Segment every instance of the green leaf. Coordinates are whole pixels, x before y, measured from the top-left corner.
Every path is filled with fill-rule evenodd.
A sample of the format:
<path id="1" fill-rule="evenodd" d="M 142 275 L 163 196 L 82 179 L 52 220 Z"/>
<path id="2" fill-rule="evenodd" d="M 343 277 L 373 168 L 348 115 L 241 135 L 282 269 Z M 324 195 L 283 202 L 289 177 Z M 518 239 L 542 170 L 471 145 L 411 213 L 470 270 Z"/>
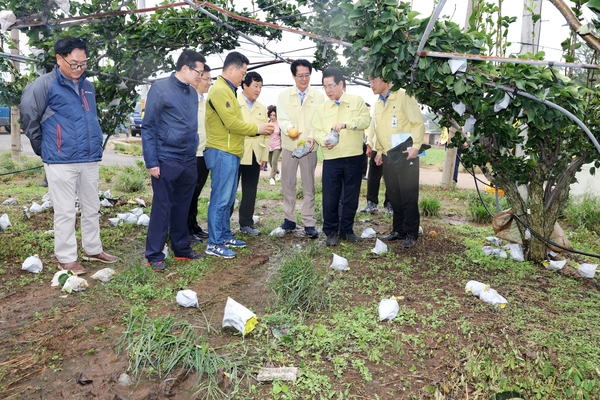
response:
<path id="1" fill-rule="evenodd" d="M 460 79 L 454 83 L 454 92 L 455 92 L 457 96 L 459 96 L 466 92 L 466 87 L 465 83 L 463 79 Z"/>

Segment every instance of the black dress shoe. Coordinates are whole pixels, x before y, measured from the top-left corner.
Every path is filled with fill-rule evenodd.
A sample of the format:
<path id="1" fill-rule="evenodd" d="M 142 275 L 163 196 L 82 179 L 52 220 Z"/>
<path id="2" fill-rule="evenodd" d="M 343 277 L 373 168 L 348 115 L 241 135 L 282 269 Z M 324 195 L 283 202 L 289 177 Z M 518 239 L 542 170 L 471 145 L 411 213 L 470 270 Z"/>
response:
<path id="1" fill-rule="evenodd" d="M 326 244 L 328 246 L 333 246 L 337 245 L 337 232 L 333 232 L 327 235 Z"/>
<path id="2" fill-rule="evenodd" d="M 399 233 L 395 231 L 392 231 L 389 235 L 385 236 L 379 236 L 378 238 L 383 241 L 387 241 L 404 240 L 406 237 L 406 235 L 402 235 Z"/>
<path id="3" fill-rule="evenodd" d="M 203 242 L 201 238 L 198 235 L 194 234 L 190 234 L 190 244 L 196 244 L 201 243 Z"/>
<path id="4" fill-rule="evenodd" d="M 362 240 L 362 238 L 353 233 L 348 233 L 350 234 L 340 234 L 340 239 L 345 240 L 352 243 L 361 242 Z"/>
<path id="5" fill-rule="evenodd" d="M 209 238 L 209 234 L 201 229 L 203 228 L 197 227 L 195 229 L 194 227 L 193 233 L 200 238 L 205 239 Z"/>

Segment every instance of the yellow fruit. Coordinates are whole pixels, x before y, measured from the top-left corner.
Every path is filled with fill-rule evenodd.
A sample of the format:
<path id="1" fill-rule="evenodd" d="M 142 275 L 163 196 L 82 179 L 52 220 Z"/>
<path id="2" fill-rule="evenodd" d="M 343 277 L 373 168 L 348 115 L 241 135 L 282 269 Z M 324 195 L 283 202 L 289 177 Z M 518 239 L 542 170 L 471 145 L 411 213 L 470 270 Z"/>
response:
<path id="1" fill-rule="evenodd" d="M 297 147 L 301 147 L 305 145 L 306 143 L 307 142 L 303 140 L 299 140 L 297 146 Z"/>
<path id="2" fill-rule="evenodd" d="M 437 237 L 437 233 L 434 231 L 430 231 L 429 233 L 429 237 L 431 238 L 435 238 Z"/>
<path id="3" fill-rule="evenodd" d="M 299 133 L 297 128 L 293 127 L 288 130 L 288 136 L 293 139 L 297 137 L 298 137 Z"/>

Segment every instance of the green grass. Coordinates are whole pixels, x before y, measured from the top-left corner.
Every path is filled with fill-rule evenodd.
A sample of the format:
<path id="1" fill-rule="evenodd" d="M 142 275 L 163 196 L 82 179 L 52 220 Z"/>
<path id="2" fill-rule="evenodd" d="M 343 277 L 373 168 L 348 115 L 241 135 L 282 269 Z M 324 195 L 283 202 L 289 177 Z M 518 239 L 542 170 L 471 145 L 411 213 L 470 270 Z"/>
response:
<path id="1" fill-rule="evenodd" d="M 590 231 L 597 233 L 600 231 L 600 197 L 594 195 L 590 193 L 585 194 L 577 197 L 571 198 L 564 212 L 565 217 L 569 224 L 575 227 L 584 227 Z"/>
<path id="2" fill-rule="evenodd" d="M 142 145 L 137 143 L 114 143 L 114 150 L 117 154 L 118 153 L 136 156 L 141 156 L 143 153 L 142 149 Z"/>

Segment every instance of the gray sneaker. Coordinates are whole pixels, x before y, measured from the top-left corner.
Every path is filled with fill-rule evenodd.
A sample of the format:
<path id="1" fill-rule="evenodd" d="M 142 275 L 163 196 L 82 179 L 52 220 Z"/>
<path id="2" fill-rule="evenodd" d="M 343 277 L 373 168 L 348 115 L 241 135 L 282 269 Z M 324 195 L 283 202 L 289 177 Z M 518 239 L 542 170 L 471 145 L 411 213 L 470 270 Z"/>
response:
<path id="1" fill-rule="evenodd" d="M 374 213 L 378 212 L 378 208 L 377 204 L 370 201 L 368 201 L 367 206 L 359 211 L 366 213 Z"/>
<path id="2" fill-rule="evenodd" d="M 393 214 L 393 209 L 390 203 L 386 203 L 384 206 L 385 210 L 388 214 Z"/>
<path id="3" fill-rule="evenodd" d="M 240 231 L 253 236 L 256 236 L 260 234 L 260 231 L 253 226 L 245 226 L 240 228 Z"/>

